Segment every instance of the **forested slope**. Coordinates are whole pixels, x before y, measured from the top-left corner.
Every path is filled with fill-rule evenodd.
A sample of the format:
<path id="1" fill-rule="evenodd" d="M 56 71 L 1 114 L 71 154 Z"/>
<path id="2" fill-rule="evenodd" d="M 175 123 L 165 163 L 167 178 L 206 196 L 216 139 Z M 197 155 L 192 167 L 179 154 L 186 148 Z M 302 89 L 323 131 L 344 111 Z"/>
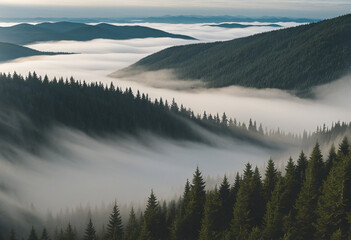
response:
<path id="1" fill-rule="evenodd" d="M 163 69 L 173 69 L 180 79 L 200 79 L 206 82 L 208 87 L 221 87 L 235 85 L 257 88 L 276 88 L 290 90 L 303 90 L 335 80 L 350 72 L 351 60 L 351 14 L 328 20 L 259 34 L 243 38 L 222 42 L 197 44 L 172 47 L 161 51 L 144 58 L 130 67 L 118 72 L 116 76 L 122 77 L 144 71 L 153 71 Z"/>
<path id="2" fill-rule="evenodd" d="M 244 240 L 251 239 L 262 240 L 281 239 L 285 240 L 292 239 L 296 240 L 313 239 L 349 239 L 351 235 L 350 229 L 351 199 L 351 163 L 350 146 L 346 137 L 337 147 L 331 147 L 327 156 L 322 157 L 320 145 L 316 143 L 309 157 L 302 151 L 296 161 L 290 158 L 287 162 L 284 170 L 279 171 L 272 160 L 268 161 L 266 170 L 262 173 L 248 162 L 243 172 L 237 174 L 235 179 L 231 184 L 225 175 L 221 184 L 217 187 L 206 191 L 206 183 L 200 170 L 196 169 L 191 182 L 186 181 L 183 194 L 179 199 L 166 202 L 162 202 L 157 199 L 155 192 L 151 191 L 145 209 L 141 214 L 131 209 L 129 219 L 123 221 L 116 201 L 109 216 L 105 216 L 106 227 L 94 224 L 92 214 L 88 213 L 89 221 L 85 218 L 80 220 L 86 222 L 86 230 L 79 232 L 69 223 L 54 225 L 43 225 L 56 230 L 48 232 L 45 227 L 38 232 L 39 228 L 34 228 L 28 233 L 17 231 L 18 236 L 27 235 L 29 240 L 37 240 L 39 235 L 40 239 L 85 240 L 92 240 L 97 238 L 103 240 L 119 239 L 128 240 L 188 240 Z M 10 234 L 14 240 L 17 234 L 13 230 Z"/>
<path id="3" fill-rule="evenodd" d="M 58 54 L 60 53 L 44 52 L 38 51 L 33 49 L 9 43 L 4 43 L 0 42 L 0 62 L 12 60 L 17 58 L 33 56 L 42 55 L 53 55 Z"/>

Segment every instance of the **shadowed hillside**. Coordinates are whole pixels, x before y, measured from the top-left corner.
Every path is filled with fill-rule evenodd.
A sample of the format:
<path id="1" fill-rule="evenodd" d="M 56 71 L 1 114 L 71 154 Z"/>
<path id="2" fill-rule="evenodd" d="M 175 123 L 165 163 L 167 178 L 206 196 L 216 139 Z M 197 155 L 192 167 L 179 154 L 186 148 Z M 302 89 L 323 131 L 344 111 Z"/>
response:
<path id="1" fill-rule="evenodd" d="M 200 79 L 207 83 L 207 87 L 221 87 L 235 85 L 257 88 L 274 88 L 303 91 L 311 87 L 330 82 L 339 78 L 350 71 L 351 61 L 351 14 L 341 17 L 286 29 L 263 33 L 243 38 L 223 42 L 209 43 L 172 47 L 146 57 L 128 68 L 117 72 L 117 76 L 122 77 L 142 71 L 153 71 L 163 69 L 174 69 L 178 77 L 182 79 Z"/>

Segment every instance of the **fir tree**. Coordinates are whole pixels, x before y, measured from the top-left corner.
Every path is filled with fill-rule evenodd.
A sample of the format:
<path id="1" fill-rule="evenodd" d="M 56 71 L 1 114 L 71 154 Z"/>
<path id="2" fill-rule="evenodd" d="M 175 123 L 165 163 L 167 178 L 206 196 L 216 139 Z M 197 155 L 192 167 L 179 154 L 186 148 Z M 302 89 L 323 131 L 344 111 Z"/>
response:
<path id="1" fill-rule="evenodd" d="M 206 195 L 205 188 L 205 183 L 203 179 L 202 175 L 198 167 L 194 174 L 191 186 L 189 193 L 189 201 L 186 207 L 185 212 L 184 219 L 184 223 L 187 227 L 184 239 L 198 239 L 199 233 L 201 226 L 201 221 L 203 216 L 205 200 Z"/>
<path id="2" fill-rule="evenodd" d="M 161 239 L 161 235 L 162 229 L 161 230 L 160 212 L 160 208 L 156 197 L 152 190 L 151 193 L 148 199 L 148 201 L 146 209 L 144 213 L 144 219 L 143 223 L 139 237 L 140 240 L 148 239 L 149 240 L 157 240 Z"/>
<path id="3" fill-rule="evenodd" d="M 315 231 L 314 226 L 316 219 L 315 211 L 319 195 L 319 189 L 321 185 L 323 176 L 323 162 L 322 157 L 318 143 L 316 143 L 311 155 L 306 171 L 306 177 L 300 193 L 297 199 L 295 207 L 297 212 L 296 221 L 297 239 L 312 239 Z"/>
<path id="4" fill-rule="evenodd" d="M 132 208 L 129 215 L 129 219 L 127 224 L 126 227 L 123 239 L 126 240 L 134 240 L 138 239 L 140 230 L 140 226 L 136 218 L 136 216 L 133 208 Z"/>
<path id="5" fill-rule="evenodd" d="M 227 178 L 226 175 L 225 175 L 219 189 L 219 196 L 221 208 L 220 209 L 220 213 L 221 217 L 218 221 L 220 222 L 220 231 L 223 232 L 229 227 L 231 219 L 232 219 L 233 215 L 234 199 L 232 194 L 231 193 L 230 186 Z"/>
<path id="6" fill-rule="evenodd" d="M 351 160 L 349 156 L 345 156 L 341 161 L 334 164 L 327 179 L 323 185 L 316 212 L 318 217 L 316 227 L 317 231 L 316 234 L 316 238 L 323 239 L 329 239 L 336 231 L 340 230 L 344 239 L 346 239 L 346 235 L 350 227 L 347 220 L 347 214 L 350 213 L 351 195 Z M 345 143 L 347 140 L 340 144 L 340 148 L 344 147 L 346 149 Z"/>
<path id="7" fill-rule="evenodd" d="M 50 240 L 50 238 L 46 229 L 47 228 L 43 228 L 42 234 L 41 235 L 40 240 Z"/>
<path id="8" fill-rule="evenodd" d="M 63 236 L 64 238 L 64 240 L 76 240 L 77 238 L 76 234 L 72 227 L 70 223 L 69 222 Z"/>
<path id="9" fill-rule="evenodd" d="M 35 230 L 34 227 L 32 227 L 29 235 L 28 240 L 38 240 L 38 238 Z"/>
<path id="10" fill-rule="evenodd" d="M 278 173 L 276 168 L 272 159 L 269 159 L 265 174 L 264 182 L 263 187 L 265 202 L 268 202 L 270 199 L 272 193 L 278 180 Z"/>
<path id="11" fill-rule="evenodd" d="M 85 233 L 83 240 L 96 240 L 96 232 L 92 222 L 91 218 L 90 218 L 86 228 Z"/>
<path id="12" fill-rule="evenodd" d="M 122 240 L 123 234 L 123 230 L 122 221 L 117 203 L 115 201 L 112 212 L 110 215 L 109 221 L 107 227 L 106 236 L 108 240 Z"/>
<path id="13" fill-rule="evenodd" d="M 222 239 L 221 232 L 221 206 L 220 195 L 216 187 L 215 190 L 207 193 L 206 196 L 206 200 L 204 210 L 204 215 L 199 236 L 199 240 L 218 240 Z"/>
<path id="14" fill-rule="evenodd" d="M 231 228 L 229 233 L 228 238 L 231 239 L 235 238 L 240 240 L 243 239 L 247 239 L 253 227 L 255 227 L 261 220 L 259 216 L 262 214 L 261 205 L 263 201 L 262 196 L 262 189 L 260 177 L 257 168 L 256 168 L 254 173 L 252 170 L 251 164 L 247 163 L 245 168 L 243 178 L 241 182 L 236 201 L 234 207 L 234 217 L 231 224 Z"/>
<path id="15" fill-rule="evenodd" d="M 302 150 L 297 161 L 297 172 L 299 183 L 299 189 L 301 188 L 305 180 L 306 169 L 308 164 L 307 158 L 306 157 L 303 151 Z"/>

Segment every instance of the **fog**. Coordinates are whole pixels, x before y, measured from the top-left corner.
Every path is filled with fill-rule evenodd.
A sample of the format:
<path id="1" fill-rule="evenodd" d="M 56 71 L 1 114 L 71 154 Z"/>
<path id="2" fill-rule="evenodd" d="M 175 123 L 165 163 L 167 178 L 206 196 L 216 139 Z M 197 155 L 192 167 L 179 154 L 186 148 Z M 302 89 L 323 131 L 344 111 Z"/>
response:
<path id="1" fill-rule="evenodd" d="M 150 54 L 170 46 L 235 38 L 273 29 L 272 27 L 251 27 L 243 29 L 228 29 L 206 26 L 206 24 L 150 24 L 146 23 L 142 25 L 154 27 L 174 33 L 188 34 L 200 40 L 189 40 L 162 38 L 135 39 L 131 40 L 105 40 L 99 39 L 86 42 L 63 41 L 32 44 L 28 46 L 41 51 L 74 52 L 79 54 L 50 56 L 31 57 L 0 64 L 0 72 L 16 72 L 26 74 L 30 71 L 34 71 L 42 75 L 47 74 L 51 77 L 56 76 L 73 77 L 90 82 L 101 81 L 108 84 L 112 81 L 123 88 L 130 87 L 135 91 L 139 90 L 144 93 L 148 93 L 151 98 L 157 98 L 161 97 L 170 101 L 175 98 L 177 102 L 191 108 L 197 113 L 202 113 L 206 111 L 213 114 L 225 112 L 229 116 L 235 118 L 239 121 L 246 122 L 251 118 L 262 124 L 269 129 L 280 129 L 300 134 L 303 130 L 314 131 L 317 125 L 321 125 L 325 123 L 329 126 L 336 121 L 349 121 L 351 113 L 341 101 L 337 100 L 341 96 L 330 91 L 326 91 L 322 94 L 317 94 L 317 99 L 300 99 L 286 92 L 277 90 L 256 90 L 237 87 L 231 87 L 219 89 L 201 89 L 184 91 L 189 86 L 171 81 L 173 89 L 169 89 L 169 79 L 175 80 L 175 76 L 167 74 L 147 75 L 140 78 L 141 81 L 129 81 L 106 77 L 111 73 L 125 67 Z M 297 25 L 294 23 L 278 23 L 286 26 Z M 339 85 L 333 85 L 328 89 L 339 88 Z M 197 87 L 200 82 L 195 82 Z M 317 92 L 323 90 L 317 88 Z M 152 84 L 146 86 L 147 82 Z M 342 87 L 345 91 L 349 91 Z"/>
<path id="2" fill-rule="evenodd" d="M 262 148 L 212 135 L 207 136 L 218 144 L 212 146 L 198 143 L 165 140 L 148 134 L 143 134 L 138 137 L 122 136 L 105 139 L 92 137 L 71 129 L 57 128 L 48 135 L 55 147 L 42 146 L 39 156 L 11 146 L 13 155 L 0 157 L 0 201 L 29 212 L 31 203 L 43 214 L 48 208 L 57 213 L 62 208 L 88 204 L 96 205 L 116 199 L 123 204 L 127 204 L 132 198 L 136 205 L 143 203 L 152 188 L 160 199 L 172 198 L 182 192 L 186 179 L 191 177 L 197 165 L 205 176 L 210 176 L 215 179 L 225 173 L 232 177 L 237 171 L 242 171 L 244 164 L 249 162 L 262 168 L 271 155 L 276 160 L 286 159 L 291 155 L 296 158 L 297 149 L 293 148 L 283 152 Z M 33 57 L 19 59 L 5 63 L 0 63 L 0 72 L 15 72 L 25 74 L 35 71 L 40 75 L 46 74 L 50 77 L 71 77 L 89 82 L 100 81 L 108 85 L 111 81 L 122 88 L 131 87 L 135 93 L 138 89 L 153 99 L 161 97 L 170 101 L 174 98 L 178 103 L 191 108 L 196 113 L 219 113 L 226 112 L 227 116 L 234 118 L 241 122 L 247 122 L 251 117 L 268 129 L 280 129 L 300 134 L 303 130 L 314 131 L 316 127 L 325 123 L 329 126 L 336 121 L 349 121 L 351 117 L 348 104 L 351 91 L 350 76 L 346 76 L 335 83 L 315 88 L 315 99 L 302 99 L 284 91 L 268 89 L 258 90 L 239 87 L 229 87 L 218 89 L 204 89 L 201 82 L 178 81 L 171 70 L 144 74 L 138 79 L 121 79 L 109 77 L 108 75 L 131 64 L 148 55 L 170 46 L 231 39 L 276 29 L 271 27 L 251 27 L 243 29 L 229 29 L 206 26 L 202 24 L 144 24 L 174 33 L 189 35 L 199 40 L 189 40 L 162 38 L 135 39 L 131 40 L 106 40 L 100 39 L 84 42 L 67 41 L 38 43 L 27 46 L 42 51 L 72 52 L 77 54 Z M 296 23 L 277 23 L 286 26 L 292 26 Z"/>

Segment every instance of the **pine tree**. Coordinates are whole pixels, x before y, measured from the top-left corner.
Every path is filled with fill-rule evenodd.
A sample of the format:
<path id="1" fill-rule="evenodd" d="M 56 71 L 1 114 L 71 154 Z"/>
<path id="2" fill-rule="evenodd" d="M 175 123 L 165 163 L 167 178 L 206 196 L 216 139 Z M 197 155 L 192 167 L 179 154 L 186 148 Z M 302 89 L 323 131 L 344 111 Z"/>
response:
<path id="1" fill-rule="evenodd" d="M 240 183 L 240 187 L 238 192 L 236 201 L 234 207 L 234 217 L 232 221 L 230 231 L 228 236 L 229 240 L 235 238 L 240 240 L 243 239 L 247 239 L 253 227 L 254 227 L 261 222 L 262 206 L 263 201 L 262 196 L 262 185 L 259 174 L 257 168 L 256 168 L 254 173 L 252 170 L 251 164 L 247 163 L 245 168 L 243 178 Z"/>
<path id="2" fill-rule="evenodd" d="M 314 226 L 316 219 L 315 211 L 319 195 L 320 194 L 319 189 L 321 185 L 323 177 L 323 162 L 321 153 L 318 142 L 316 144 L 311 155 L 306 171 L 306 177 L 304 183 L 297 199 L 295 207 L 297 212 L 296 219 L 297 239 L 312 239 L 315 231 Z"/>
<path id="3" fill-rule="evenodd" d="M 143 223 L 139 237 L 140 240 L 148 239 L 149 240 L 157 240 L 161 238 L 162 233 L 160 217 L 160 208 L 156 197 L 152 190 L 151 193 L 148 199 L 148 201 L 146 209 L 144 213 L 144 219 Z"/>
<path id="4" fill-rule="evenodd" d="M 299 189 L 301 188 L 305 180 L 306 169 L 308 164 L 307 158 L 306 157 L 303 151 L 302 150 L 297 161 L 297 173 L 299 181 Z"/>
<path id="5" fill-rule="evenodd" d="M 126 240 L 134 240 L 138 239 L 140 230 L 140 226 L 136 218 L 136 216 L 133 208 L 132 208 L 129 215 L 129 220 L 126 227 L 123 239 Z"/>
<path id="6" fill-rule="evenodd" d="M 198 239 L 199 233 L 201 226 L 201 221 L 203 216 L 205 200 L 206 195 L 205 188 L 205 183 L 203 179 L 202 175 L 198 167 L 195 171 L 190 189 L 189 194 L 189 201 L 186 207 L 185 212 L 183 223 L 187 226 L 184 240 L 189 239 Z"/>
<path id="7" fill-rule="evenodd" d="M 283 233 L 283 221 L 282 201 L 282 197 L 284 190 L 285 185 L 284 182 L 284 178 L 280 178 L 276 185 L 276 186 L 272 194 L 272 196 L 266 206 L 266 211 L 264 217 L 264 226 L 262 234 L 263 239 L 279 239 L 282 237 Z"/>
<path id="8" fill-rule="evenodd" d="M 83 239 L 86 240 L 94 240 L 98 239 L 96 237 L 96 232 L 92 222 L 91 218 L 90 218 L 85 231 L 85 234 Z"/>
<path id="9" fill-rule="evenodd" d="M 270 199 L 272 193 L 278 180 L 278 172 L 276 168 L 272 159 L 269 159 L 266 170 L 265 175 L 263 187 L 265 202 L 268 202 Z"/>
<path id="10" fill-rule="evenodd" d="M 334 144 L 330 148 L 328 157 L 325 163 L 325 177 L 323 178 L 327 178 L 327 176 L 328 176 L 331 169 L 337 160 L 337 156 Z"/>
<path id="11" fill-rule="evenodd" d="M 344 137 L 340 145 L 339 144 L 338 154 L 342 156 L 347 156 L 350 152 L 349 148 L 351 147 L 349 146 L 347 137 Z"/>
<path id="12" fill-rule="evenodd" d="M 35 230 L 34 227 L 32 227 L 29 235 L 28 240 L 38 240 L 38 238 Z"/>
<path id="13" fill-rule="evenodd" d="M 234 183 L 231 188 L 230 190 L 231 196 L 231 197 L 233 200 L 233 206 L 236 200 L 237 194 L 239 190 L 240 186 L 241 178 L 238 172 L 237 172 Z"/>
<path id="14" fill-rule="evenodd" d="M 227 178 L 226 175 L 225 175 L 219 189 L 219 196 L 221 208 L 220 211 L 221 218 L 218 220 L 220 223 L 221 228 L 220 231 L 223 232 L 228 229 L 229 225 L 230 227 L 230 222 L 233 216 L 234 199 L 232 194 L 231 193 L 230 186 Z"/>
<path id="15" fill-rule="evenodd" d="M 42 234 L 40 238 L 40 240 L 50 240 L 50 238 L 46 229 L 47 228 L 43 228 Z"/>
<path id="16" fill-rule="evenodd" d="M 64 236 L 64 240 L 76 240 L 77 238 L 76 234 L 72 227 L 70 223 L 68 223 L 67 227 L 63 236 Z"/>
<path id="17" fill-rule="evenodd" d="M 123 230 L 122 221 L 117 203 L 115 201 L 112 212 L 110 215 L 109 221 L 107 226 L 106 233 L 107 240 L 122 240 L 123 234 Z"/>
<path id="18" fill-rule="evenodd" d="M 204 215 L 199 236 L 199 240 L 217 240 L 222 239 L 221 232 L 221 207 L 220 195 L 217 189 L 215 187 L 214 191 L 208 192 L 206 196 L 206 200 L 204 210 Z"/>
<path id="19" fill-rule="evenodd" d="M 346 239 L 346 234 L 350 227 L 347 220 L 347 214 L 350 213 L 351 203 L 351 160 L 349 156 L 344 156 L 341 161 L 334 164 L 327 179 L 323 185 L 316 212 L 318 217 L 316 227 L 316 237 L 320 239 L 327 239 L 331 238 L 332 234 L 340 229 L 343 239 Z M 347 149 L 345 143 L 347 140 L 342 142 L 339 148 L 343 148 Z"/>
<path id="20" fill-rule="evenodd" d="M 180 201 L 180 205 L 175 219 L 172 225 L 171 230 L 171 239 L 176 240 L 180 240 L 184 239 L 187 234 L 187 230 L 188 226 L 185 223 L 185 214 L 186 208 L 189 204 L 190 198 L 190 183 L 188 179 L 187 180 L 184 188 L 183 197 Z"/>
<path id="21" fill-rule="evenodd" d="M 10 231 L 10 235 L 9 240 L 17 240 L 16 235 L 14 229 L 11 229 Z"/>

